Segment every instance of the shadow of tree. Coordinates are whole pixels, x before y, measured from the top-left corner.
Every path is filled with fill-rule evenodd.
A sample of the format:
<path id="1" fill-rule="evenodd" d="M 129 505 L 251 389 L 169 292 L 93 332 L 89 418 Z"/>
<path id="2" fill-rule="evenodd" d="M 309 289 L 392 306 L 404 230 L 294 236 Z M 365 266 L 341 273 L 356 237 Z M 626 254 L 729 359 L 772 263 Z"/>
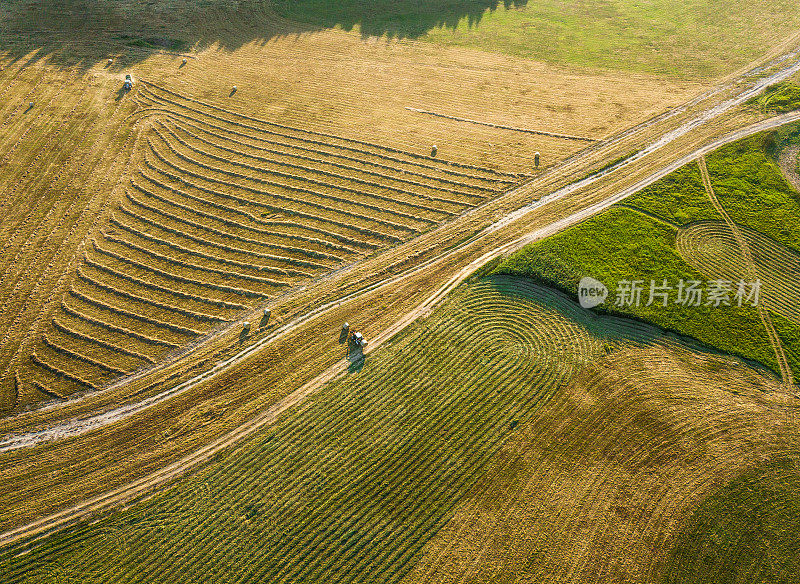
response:
<path id="1" fill-rule="evenodd" d="M 501 3 L 506 8 L 527 6 L 527 0 L 332 0 L 273 0 L 273 7 L 280 15 L 293 20 L 330 28 L 337 26 L 349 31 L 357 26 L 363 36 L 388 36 L 394 38 L 416 38 L 437 27 L 454 28 L 465 18 L 471 27 L 479 22 L 487 10 L 495 11 Z"/>
<path id="2" fill-rule="evenodd" d="M 396 38 L 415 38 L 437 26 L 455 27 L 464 17 L 472 24 L 478 23 L 486 10 L 495 10 L 502 0 L 274 0 L 36 0 L 3 0 L 0 4 L 0 53 L 13 61 L 23 60 L 26 66 L 45 58 L 57 66 L 87 68 L 114 58 L 106 67 L 112 70 L 122 70 L 156 52 L 181 53 L 214 45 L 231 51 L 253 41 L 265 43 L 276 37 L 292 36 L 338 26 L 350 31 L 358 25 L 363 36 L 386 36 Z M 528 0 L 503 0 L 505 6 L 524 6 Z"/>

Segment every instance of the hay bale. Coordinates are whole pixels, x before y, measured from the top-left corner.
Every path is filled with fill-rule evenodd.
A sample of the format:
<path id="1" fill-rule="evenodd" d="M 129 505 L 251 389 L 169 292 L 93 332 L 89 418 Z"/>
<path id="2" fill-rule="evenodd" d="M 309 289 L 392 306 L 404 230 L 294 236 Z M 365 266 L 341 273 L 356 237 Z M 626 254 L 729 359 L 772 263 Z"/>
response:
<path id="1" fill-rule="evenodd" d="M 435 145 L 433 145 L 431 151 L 431 157 L 436 157 L 438 150 L 437 146 Z"/>
<path id="2" fill-rule="evenodd" d="M 108 65 L 111 65 L 113 62 L 113 58 L 109 58 L 108 61 Z"/>
<path id="3" fill-rule="evenodd" d="M 534 159 L 535 167 L 538 168 L 540 164 L 540 154 L 538 151 L 534 153 Z"/>

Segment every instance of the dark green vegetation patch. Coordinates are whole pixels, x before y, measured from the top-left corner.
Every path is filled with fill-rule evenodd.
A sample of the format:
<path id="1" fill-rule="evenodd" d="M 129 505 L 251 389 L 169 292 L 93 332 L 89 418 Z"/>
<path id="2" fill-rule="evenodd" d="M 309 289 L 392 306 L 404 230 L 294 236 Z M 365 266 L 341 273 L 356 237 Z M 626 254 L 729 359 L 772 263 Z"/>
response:
<path id="1" fill-rule="evenodd" d="M 673 286 L 680 280 L 711 280 L 714 276 L 700 273 L 682 258 L 675 245 L 675 236 L 680 226 L 703 220 L 722 221 L 705 192 L 697 164 L 692 163 L 666 177 L 612 209 L 560 234 L 528 246 L 501 264 L 494 272 L 530 277 L 576 297 L 578 283 L 583 276 L 594 277 L 609 286 L 609 299 L 598 310 L 634 317 L 696 339 L 709 346 L 746 358 L 758 361 L 778 372 L 778 364 L 767 333 L 755 308 L 747 306 L 718 307 L 677 305 L 671 302 L 665 307 L 656 302 L 647 307 L 650 280 L 661 282 L 665 279 Z M 773 158 L 780 146 L 797 139 L 793 129 L 758 135 L 720 149 L 706 158 L 709 172 L 718 199 L 734 222 L 758 231 L 791 250 L 800 252 L 800 195 L 785 180 Z M 774 314 L 774 325 L 784 343 L 787 358 L 795 375 L 800 375 L 800 325 Z M 616 286 L 619 280 L 644 280 L 641 306 L 614 306 Z"/>

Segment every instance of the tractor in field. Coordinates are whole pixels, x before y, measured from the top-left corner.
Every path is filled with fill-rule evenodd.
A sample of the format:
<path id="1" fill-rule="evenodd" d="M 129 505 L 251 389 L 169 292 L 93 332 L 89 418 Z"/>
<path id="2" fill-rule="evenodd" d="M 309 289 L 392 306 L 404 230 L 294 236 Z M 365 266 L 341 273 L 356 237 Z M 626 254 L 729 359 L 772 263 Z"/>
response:
<path id="1" fill-rule="evenodd" d="M 133 80 L 131 75 L 126 73 L 125 78 L 123 85 L 123 90 L 128 91 L 132 89 L 133 85 Z"/>

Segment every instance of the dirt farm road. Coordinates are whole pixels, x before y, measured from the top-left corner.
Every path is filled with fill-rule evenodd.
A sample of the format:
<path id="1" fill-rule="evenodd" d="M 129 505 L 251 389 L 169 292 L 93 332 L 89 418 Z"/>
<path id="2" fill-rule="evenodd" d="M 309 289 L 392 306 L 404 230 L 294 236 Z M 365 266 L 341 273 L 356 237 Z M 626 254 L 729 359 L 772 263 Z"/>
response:
<path id="1" fill-rule="evenodd" d="M 727 81 L 684 105 L 658 117 L 628 129 L 556 165 L 561 167 L 580 166 L 582 159 L 589 156 L 592 148 L 619 142 L 655 123 L 662 122 L 714 95 L 733 88 L 733 94 L 718 103 L 712 103 L 678 126 L 658 135 L 639 150 L 609 167 L 553 191 L 541 198 L 508 212 L 471 238 L 409 270 L 390 275 L 362 289 L 319 306 L 281 325 L 269 335 L 185 381 L 139 401 L 121 404 L 76 418 L 71 416 L 34 431 L 12 433 L 0 439 L 0 453 L 31 447 L 46 442 L 68 438 L 89 432 L 136 415 L 144 410 L 164 402 L 220 375 L 296 329 L 334 309 L 380 289 L 384 289 L 425 270 L 433 270 L 437 264 L 442 265 L 468 248 L 481 249 L 481 239 L 514 223 L 541 207 L 588 188 L 612 173 L 621 174 L 625 168 L 658 151 L 759 93 L 768 86 L 800 71 L 799 50 L 775 59 L 780 66 L 770 74 L 757 77 L 755 82 L 740 84 L 752 77 L 752 71 L 764 71 L 763 66 Z M 469 264 L 473 270 L 500 255 L 510 252 L 537 238 L 527 239 L 523 235 L 517 248 L 514 241 L 500 247 Z M 158 364 L 151 369 L 113 383 L 108 390 L 130 382 L 136 378 L 157 371 L 163 364 Z M 561 225 L 560 229 L 579 221 L 604 208 L 596 205 L 587 208 L 570 223 Z M 502 198 L 511 198 L 530 189 L 528 182 L 505 194 Z M 674 165 L 665 166 L 668 171 L 661 175 L 653 173 L 654 181 L 684 164 L 685 156 Z M 790 123 L 792 114 L 788 114 L 784 123 L 781 118 L 774 119 L 775 126 Z M 227 329 L 240 327 L 242 322 L 234 322 Z M 476 208 L 455 221 L 467 219 Z M 391 326 L 392 335 L 403 329 Z M 402 318 L 406 324 L 413 321 Z M 370 348 L 378 346 L 372 341 Z"/>

